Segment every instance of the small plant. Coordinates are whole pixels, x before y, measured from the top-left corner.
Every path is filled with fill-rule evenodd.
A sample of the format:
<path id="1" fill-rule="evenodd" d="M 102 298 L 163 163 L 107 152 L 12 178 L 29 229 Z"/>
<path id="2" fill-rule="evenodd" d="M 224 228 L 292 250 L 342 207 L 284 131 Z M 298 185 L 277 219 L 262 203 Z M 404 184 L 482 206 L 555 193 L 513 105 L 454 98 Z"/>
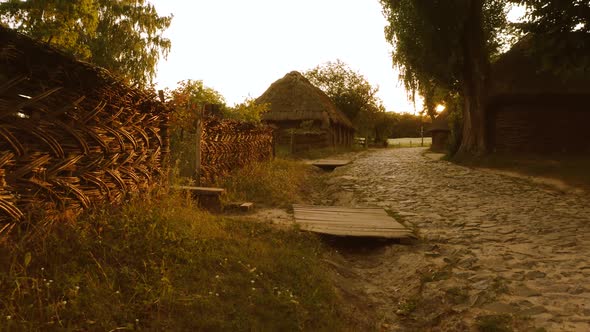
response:
<path id="1" fill-rule="evenodd" d="M 430 282 L 440 281 L 443 280 L 447 280 L 451 276 L 451 272 L 447 269 L 436 271 L 438 270 L 430 270 L 427 272 L 421 275 L 421 280 L 422 284 Z"/>
<path id="2" fill-rule="evenodd" d="M 217 184 L 226 189 L 227 193 L 226 199 L 230 201 L 253 201 L 263 205 L 272 206 L 287 207 L 294 203 L 301 201 L 305 192 L 311 189 L 311 183 L 314 179 L 313 173 L 315 170 L 310 166 L 296 161 L 283 159 L 276 159 L 272 161 L 256 163 L 251 164 L 241 169 L 237 170 L 221 181 Z"/>
<path id="3" fill-rule="evenodd" d="M 512 318 L 508 315 L 485 315 L 477 317 L 477 325 L 478 331 L 483 332 L 509 332 L 513 330 L 510 327 L 510 323 L 512 322 Z"/>
<path id="4" fill-rule="evenodd" d="M 468 294 L 466 290 L 458 287 L 454 287 L 447 290 L 446 293 L 451 303 L 456 304 L 461 304 L 466 302 L 469 298 Z"/>
<path id="5" fill-rule="evenodd" d="M 401 316 L 406 316 L 410 314 L 416 310 L 418 301 L 415 299 L 406 299 L 401 301 L 400 301 L 398 305 L 398 309 L 396 313 Z"/>

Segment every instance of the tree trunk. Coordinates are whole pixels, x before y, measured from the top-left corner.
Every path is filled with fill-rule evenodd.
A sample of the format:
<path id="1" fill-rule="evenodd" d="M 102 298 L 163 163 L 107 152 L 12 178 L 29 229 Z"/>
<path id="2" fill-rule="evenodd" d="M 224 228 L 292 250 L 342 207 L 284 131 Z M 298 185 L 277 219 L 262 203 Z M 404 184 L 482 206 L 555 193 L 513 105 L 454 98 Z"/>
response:
<path id="1" fill-rule="evenodd" d="M 480 155 L 485 153 L 487 149 L 485 116 L 486 94 L 489 69 L 489 62 L 486 50 L 486 44 L 483 27 L 483 6 L 484 0 L 470 0 L 465 23 L 462 43 L 464 52 L 463 85 L 464 108 L 463 117 L 463 132 L 461 145 L 458 151 L 458 155 Z"/>

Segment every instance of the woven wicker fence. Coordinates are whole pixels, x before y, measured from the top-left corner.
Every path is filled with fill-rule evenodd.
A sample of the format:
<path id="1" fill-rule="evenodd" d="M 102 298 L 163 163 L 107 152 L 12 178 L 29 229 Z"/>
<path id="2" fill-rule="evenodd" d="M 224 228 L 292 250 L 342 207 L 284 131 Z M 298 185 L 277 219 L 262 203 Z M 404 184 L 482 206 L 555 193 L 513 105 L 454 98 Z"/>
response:
<path id="1" fill-rule="evenodd" d="M 204 121 L 201 143 L 201 169 L 200 173 L 202 185 L 209 185 L 214 184 L 215 180 L 226 175 L 233 170 L 238 169 L 254 162 L 269 160 L 273 157 L 273 133 L 271 127 L 261 126 L 257 126 L 247 123 L 230 120 L 221 120 L 213 118 L 209 118 Z"/>
<path id="2" fill-rule="evenodd" d="M 164 105 L 158 102 L 153 94 L 130 88 L 103 70 L 75 60 L 41 44 L 0 26 L 0 234 L 27 216 L 56 216 L 66 211 L 71 215 L 100 202 L 120 202 L 127 194 L 143 191 L 158 183 L 168 148 L 166 133 L 168 113 Z"/>

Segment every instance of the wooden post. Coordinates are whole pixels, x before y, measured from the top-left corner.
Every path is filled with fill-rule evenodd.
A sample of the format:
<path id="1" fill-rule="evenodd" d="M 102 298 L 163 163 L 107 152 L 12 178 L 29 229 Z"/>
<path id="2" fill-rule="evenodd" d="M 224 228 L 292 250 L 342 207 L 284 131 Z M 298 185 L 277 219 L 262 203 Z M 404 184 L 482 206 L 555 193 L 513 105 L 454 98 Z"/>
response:
<path id="1" fill-rule="evenodd" d="M 276 157 L 277 132 L 275 129 L 273 129 L 272 134 L 272 159 L 273 161 Z"/>
<path id="2" fill-rule="evenodd" d="M 200 186 L 201 170 L 201 146 L 203 127 L 203 120 L 204 110 L 205 106 L 203 105 L 198 111 L 197 117 L 196 130 L 196 136 L 195 143 L 196 147 L 195 151 L 194 180 L 197 186 Z"/>
<path id="3" fill-rule="evenodd" d="M 170 159 L 170 149 L 169 118 L 169 114 L 165 113 L 160 124 L 160 133 L 162 140 L 161 161 L 161 165 L 163 172 L 163 183 L 166 188 L 168 187 L 170 181 L 169 177 Z M 158 93 L 161 102 L 164 104 L 166 103 L 164 92 L 163 90 L 159 90 Z"/>
<path id="4" fill-rule="evenodd" d="M 294 152 L 295 144 L 295 140 L 294 129 L 289 129 L 290 135 L 290 153 L 293 154 L 294 154 L 295 150 Z"/>

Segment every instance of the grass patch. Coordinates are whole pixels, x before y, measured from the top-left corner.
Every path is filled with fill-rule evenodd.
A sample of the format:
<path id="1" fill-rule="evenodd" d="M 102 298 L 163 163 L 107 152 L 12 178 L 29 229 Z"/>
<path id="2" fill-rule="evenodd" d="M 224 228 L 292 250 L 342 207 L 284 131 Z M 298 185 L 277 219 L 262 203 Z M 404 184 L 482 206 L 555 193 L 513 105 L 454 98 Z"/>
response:
<path id="1" fill-rule="evenodd" d="M 312 166 L 294 160 L 280 159 L 276 159 L 272 161 L 251 164 L 241 169 L 237 170 L 221 181 L 218 185 L 226 189 L 227 193 L 225 199 L 229 201 L 253 201 L 264 206 L 287 207 L 294 203 L 301 202 L 306 195 L 310 193 L 319 175 L 319 170 Z"/>
<path id="2" fill-rule="evenodd" d="M 516 172 L 527 175 L 554 178 L 559 179 L 570 185 L 590 189 L 590 162 L 590 156 L 585 155 L 575 156 L 562 155 L 558 154 L 546 155 L 533 155 L 521 154 L 517 155 L 507 154 L 491 154 L 481 157 L 464 157 L 460 159 L 455 158 L 453 161 L 466 166 L 473 167 L 483 167 Z"/>
<path id="3" fill-rule="evenodd" d="M 396 313 L 401 316 L 407 316 L 414 312 L 417 308 L 418 304 L 418 300 L 414 298 L 410 299 L 408 299 L 400 301 L 398 305 L 398 309 Z"/>
<path id="4" fill-rule="evenodd" d="M 345 321 L 341 316 L 339 303 L 328 276 L 319 259 L 323 249 L 319 240 L 314 236 L 294 231 L 277 230 L 267 225 L 215 217 L 198 210 L 178 197 L 159 197 L 130 203 L 123 207 L 96 210 L 81 217 L 76 222 L 62 223 L 33 237 L 17 233 L 0 244 L 0 325 L 4 331 L 39 330 L 134 330 L 139 329 L 169 331 L 208 330 L 259 330 L 276 331 L 307 330 L 343 330 Z"/>
<path id="5" fill-rule="evenodd" d="M 512 321 L 511 317 L 507 315 L 486 315 L 477 317 L 477 325 L 478 331 L 483 332 L 508 332 L 512 331 L 510 325 Z"/>
<path id="6" fill-rule="evenodd" d="M 469 296 L 467 291 L 464 289 L 457 287 L 452 287 L 454 288 L 447 289 L 446 292 L 447 297 L 451 303 L 456 305 L 465 303 L 469 300 Z"/>

